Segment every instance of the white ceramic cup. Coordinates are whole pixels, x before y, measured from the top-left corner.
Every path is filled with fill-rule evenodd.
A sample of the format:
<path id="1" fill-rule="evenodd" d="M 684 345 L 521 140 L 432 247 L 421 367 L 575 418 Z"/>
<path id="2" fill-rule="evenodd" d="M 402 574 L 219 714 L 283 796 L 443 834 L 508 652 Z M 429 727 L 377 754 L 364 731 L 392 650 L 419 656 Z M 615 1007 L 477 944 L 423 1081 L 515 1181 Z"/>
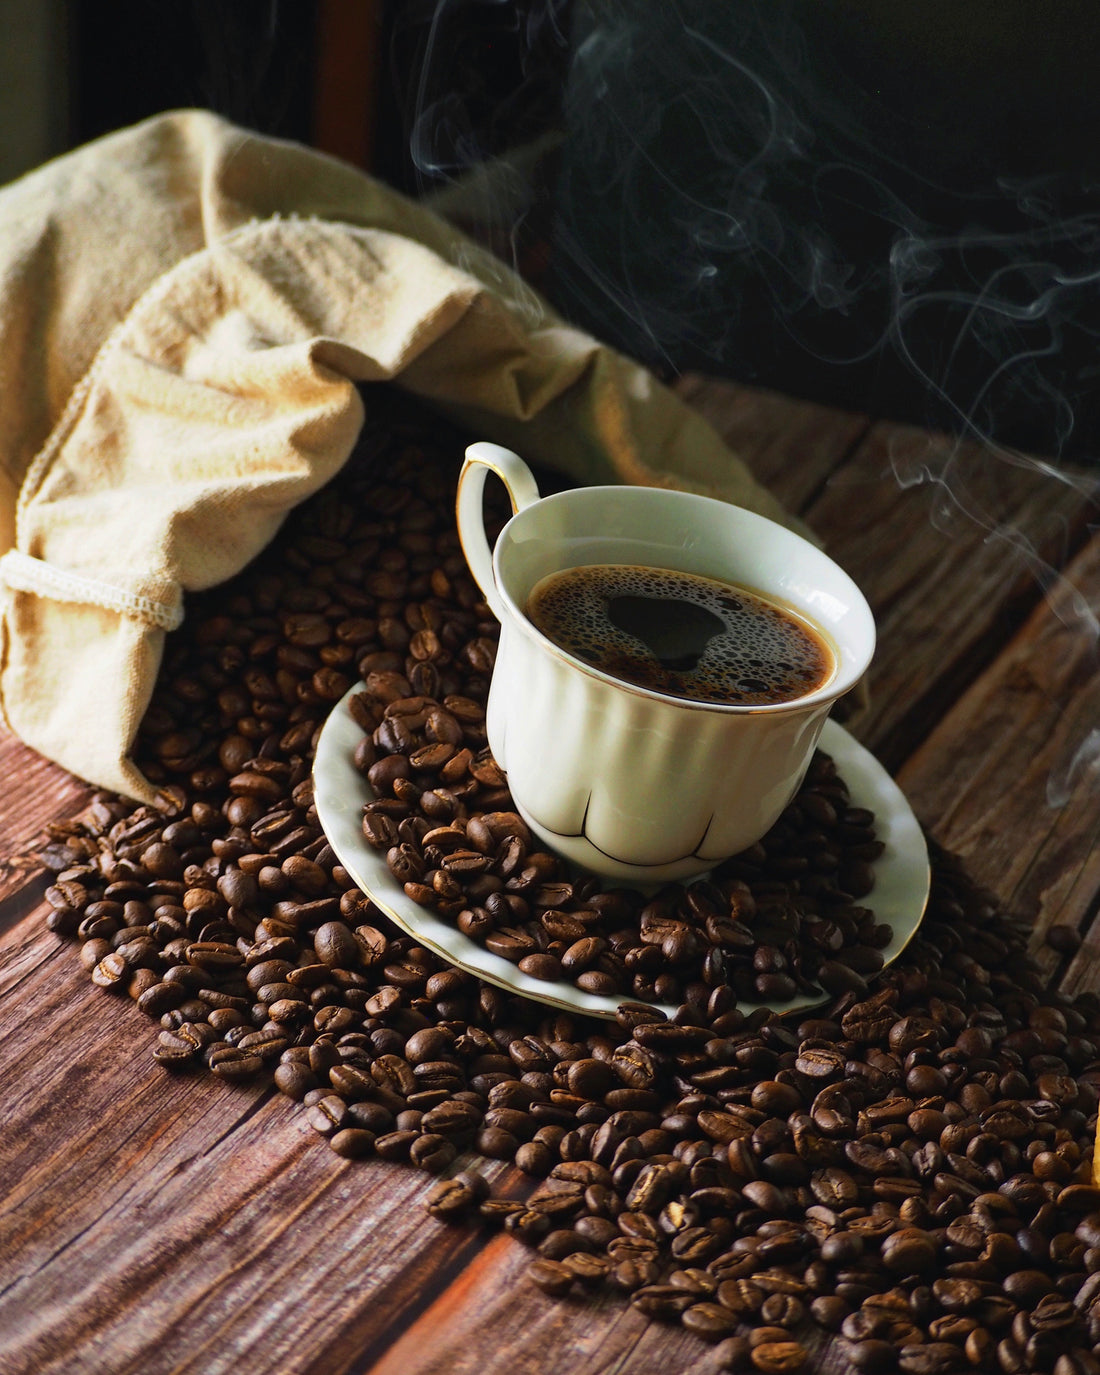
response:
<path id="1" fill-rule="evenodd" d="M 517 454 L 482 441 L 469 446 L 457 489 L 458 528 L 466 560 L 502 628 L 487 708 L 487 737 L 522 817 L 545 844 L 565 858 L 602 875 L 638 884 L 698 875 L 757 841 L 769 830 L 801 784 L 831 704 L 863 676 L 875 647 L 875 622 L 864 598 L 849 576 L 814 545 L 774 522 L 721 501 L 672 490 L 629 486 L 582 487 L 540 498 L 534 478 Z M 544 576 L 567 568 L 595 564 L 627 564 L 679 570 L 739 585 L 795 610 L 821 631 L 833 651 L 836 669 L 822 686 L 799 699 L 760 707 L 687 701 L 626 683 L 572 656 L 536 629 L 524 611 L 531 591 Z M 489 471 L 504 481 L 514 512 L 490 552 L 484 526 L 483 489 Z"/>

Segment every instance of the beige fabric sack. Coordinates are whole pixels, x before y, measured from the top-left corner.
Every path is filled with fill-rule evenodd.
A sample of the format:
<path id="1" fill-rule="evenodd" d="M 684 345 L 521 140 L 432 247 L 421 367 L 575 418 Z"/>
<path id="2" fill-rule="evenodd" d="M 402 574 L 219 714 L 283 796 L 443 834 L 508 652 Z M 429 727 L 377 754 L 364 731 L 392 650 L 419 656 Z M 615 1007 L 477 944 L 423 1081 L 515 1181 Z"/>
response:
<path id="1" fill-rule="evenodd" d="M 2 626 L 0 697 L 6 722 L 25 742 L 89 781 L 149 801 L 155 792 L 127 756 L 155 681 L 166 633 L 183 619 L 186 592 L 209 588 L 240 570 L 271 538 L 290 509 L 324 484 L 345 463 L 364 418 L 357 382 L 392 379 L 480 437 L 493 439 L 582 480 L 683 486 L 788 519 L 708 426 L 642 369 L 564 323 L 519 279 L 441 220 L 343 164 L 298 146 L 257 137 L 202 111 L 164 115 L 70 154 L 0 191 L 0 527 Z"/>

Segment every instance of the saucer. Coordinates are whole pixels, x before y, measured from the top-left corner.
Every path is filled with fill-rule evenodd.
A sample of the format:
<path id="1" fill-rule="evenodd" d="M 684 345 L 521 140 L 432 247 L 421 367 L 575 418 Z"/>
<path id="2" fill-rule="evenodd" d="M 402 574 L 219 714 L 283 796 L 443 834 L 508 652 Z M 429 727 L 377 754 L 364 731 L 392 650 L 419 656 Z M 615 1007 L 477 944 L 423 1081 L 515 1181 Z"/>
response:
<path id="1" fill-rule="evenodd" d="M 588 993 L 568 983 L 535 980 L 506 959 L 489 952 L 431 910 L 412 901 L 390 871 L 383 854 L 366 843 L 361 827 L 364 805 L 374 799 L 374 792 L 353 764 L 353 753 L 364 732 L 349 713 L 349 699 L 363 689 L 357 683 L 333 709 L 318 738 L 313 773 L 314 799 L 320 823 L 336 855 L 356 884 L 396 925 L 448 963 L 508 991 L 562 1010 L 608 1018 L 622 1002 L 638 1001 L 629 994 L 603 995 Z M 818 747 L 833 758 L 855 805 L 874 812 L 876 833 L 886 848 L 875 864 L 875 887 L 870 899 L 878 921 L 890 926 L 893 937 L 882 953 L 886 965 L 898 956 L 917 929 L 927 901 L 930 879 L 928 855 L 923 833 L 902 792 L 878 761 L 837 723 L 827 719 Z M 788 1013 L 820 1005 L 828 996 L 807 994 L 775 1007 L 776 1012 Z M 768 1004 L 741 999 L 737 1005 L 746 1012 Z"/>

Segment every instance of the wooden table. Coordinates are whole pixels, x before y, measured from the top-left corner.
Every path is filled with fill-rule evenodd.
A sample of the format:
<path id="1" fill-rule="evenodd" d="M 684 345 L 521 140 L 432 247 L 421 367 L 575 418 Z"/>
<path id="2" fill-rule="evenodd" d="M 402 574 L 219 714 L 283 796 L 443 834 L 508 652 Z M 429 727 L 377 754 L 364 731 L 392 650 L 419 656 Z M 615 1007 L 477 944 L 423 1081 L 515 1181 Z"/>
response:
<path id="1" fill-rule="evenodd" d="M 79 810 L 86 787 L 7 737 L 0 740 L 5 792 L 0 821 L 0 1075 L 4 1107 L 0 1154 L 0 1371 L 4 1375 L 159 1374 L 404 1375 L 570 1371 L 571 1375 L 701 1375 L 716 1369 L 713 1350 L 614 1301 L 553 1303 L 524 1281 L 528 1253 L 509 1237 L 443 1226 L 422 1211 L 425 1177 L 409 1168 L 339 1160 L 304 1125 L 301 1110 L 271 1089 L 233 1087 L 207 1076 L 169 1078 L 150 1057 L 156 1032 L 129 1002 L 107 998 L 90 984 L 73 947 L 48 932 L 35 851 L 44 822 Z M 895 774 L 930 832 L 1035 930 L 1034 949 L 1043 974 L 1072 991 L 1093 985 L 1100 942 L 1100 806 L 1095 607 L 1100 604 L 1100 545 L 1088 479 L 1015 465 L 978 448 L 733 385 L 695 378 L 682 382 L 681 393 L 717 426 L 788 506 L 802 513 L 867 593 L 881 626 L 870 709 L 856 731 Z M 1071 959 L 1044 945 L 1044 930 L 1054 923 L 1077 928 L 1083 944 Z M 497 1189 L 522 1188 L 519 1173 L 496 1164 Z"/>

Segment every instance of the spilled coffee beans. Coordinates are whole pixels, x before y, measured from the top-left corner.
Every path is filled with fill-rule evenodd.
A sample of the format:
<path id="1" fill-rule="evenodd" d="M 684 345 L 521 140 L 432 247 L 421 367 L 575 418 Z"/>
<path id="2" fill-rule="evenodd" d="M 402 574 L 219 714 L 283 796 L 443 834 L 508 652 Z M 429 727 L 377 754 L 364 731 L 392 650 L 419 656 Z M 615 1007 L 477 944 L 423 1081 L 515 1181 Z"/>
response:
<path id="1" fill-rule="evenodd" d="M 468 696 L 407 696 L 412 687 L 402 673 L 373 674 L 353 702 L 353 716 L 365 732 L 354 759 L 377 796 L 366 807 L 363 830 L 367 843 L 385 855 L 390 872 L 408 897 L 450 921 L 465 935 L 538 981 L 568 980 L 584 991 L 657 1003 L 690 1002 L 723 1010 L 745 999 L 783 1005 L 795 996 L 866 988 L 865 977 L 879 971 L 893 931 L 855 900 L 874 886 L 873 860 L 882 852 L 870 813 L 849 803 L 848 790 L 828 757 L 816 755 L 800 792 L 764 840 L 687 887 L 671 883 L 649 897 L 626 887 L 607 887 L 595 878 L 571 879 L 557 857 L 537 847 L 485 745 L 484 706 Z"/>
<path id="2" fill-rule="evenodd" d="M 156 809 L 98 793 L 79 816 L 50 827 L 50 927 L 81 942 L 81 961 L 108 995 L 131 997 L 160 1027 L 154 1055 L 172 1073 L 204 1069 L 233 1080 L 270 1076 L 340 1157 L 407 1162 L 442 1174 L 427 1194 L 431 1214 L 505 1229 L 533 1250 L 532 1283 L 551 1295 L 608 1293 L 711 1344 L 722 1369 L 802 1371 L 833 1341 L 833 1364 L 859 1371 L 1040 1371 L 1084 1375 L 1100 1370 L 1100 1195 L 1089 1174 L 1100 1082 L 1100 997 L 1050 992 L 1026 954 L 1025 933 L 946 855 L 936 852 L 926 921 L 899 961 L 876 973 L 876 943 L 854 910 L 874 869 L 872 820 L 848 807 L 824 760 L 784 823 L 783 842 L 743 871 L 659 897 L 648 915 L 617 894 L 570 888 L 511 819 L 505 786 L 480 737 L 495 627 L 467 573 L 449 517 L 458 440 L 378 392 L 357 461 L 288 521 L 275 546 L 232 584 L 193 600 L 184 628 L 172 636 L 137 746 L 138 763 L 163 791 Z M 314 739 L 335 700 L 362 681 L 362 767 L 387 805 L 363 820 L 373 844 L 399 852 L 409 882 L 519 949 L 618 979 L 627 997 L 614 1024 L 557 1014 L 474 981 L 391 928 L 340 866 L 317 825 L 309 781 Z M 688 939 L 711 922 L 743 923 L 753 939 L 750 978 L 818 978 L 831 997 L 819 1012 L 786 1017 L 736 1007 L 740 987 L 681 960 L 669 1019 L 639 1001 L 625 952 Z M 514 1161 L 534 1179 L 522 1198 L 493 1199 L 477 1170 L 451 1171 L 472 1152 Z M 843 908 L 857 936 L 809 937 Z M 832 959 L 858 946 L 870 952 L 862 969 Z M 630 932 L 618 950 L 605 930 Z"/>

